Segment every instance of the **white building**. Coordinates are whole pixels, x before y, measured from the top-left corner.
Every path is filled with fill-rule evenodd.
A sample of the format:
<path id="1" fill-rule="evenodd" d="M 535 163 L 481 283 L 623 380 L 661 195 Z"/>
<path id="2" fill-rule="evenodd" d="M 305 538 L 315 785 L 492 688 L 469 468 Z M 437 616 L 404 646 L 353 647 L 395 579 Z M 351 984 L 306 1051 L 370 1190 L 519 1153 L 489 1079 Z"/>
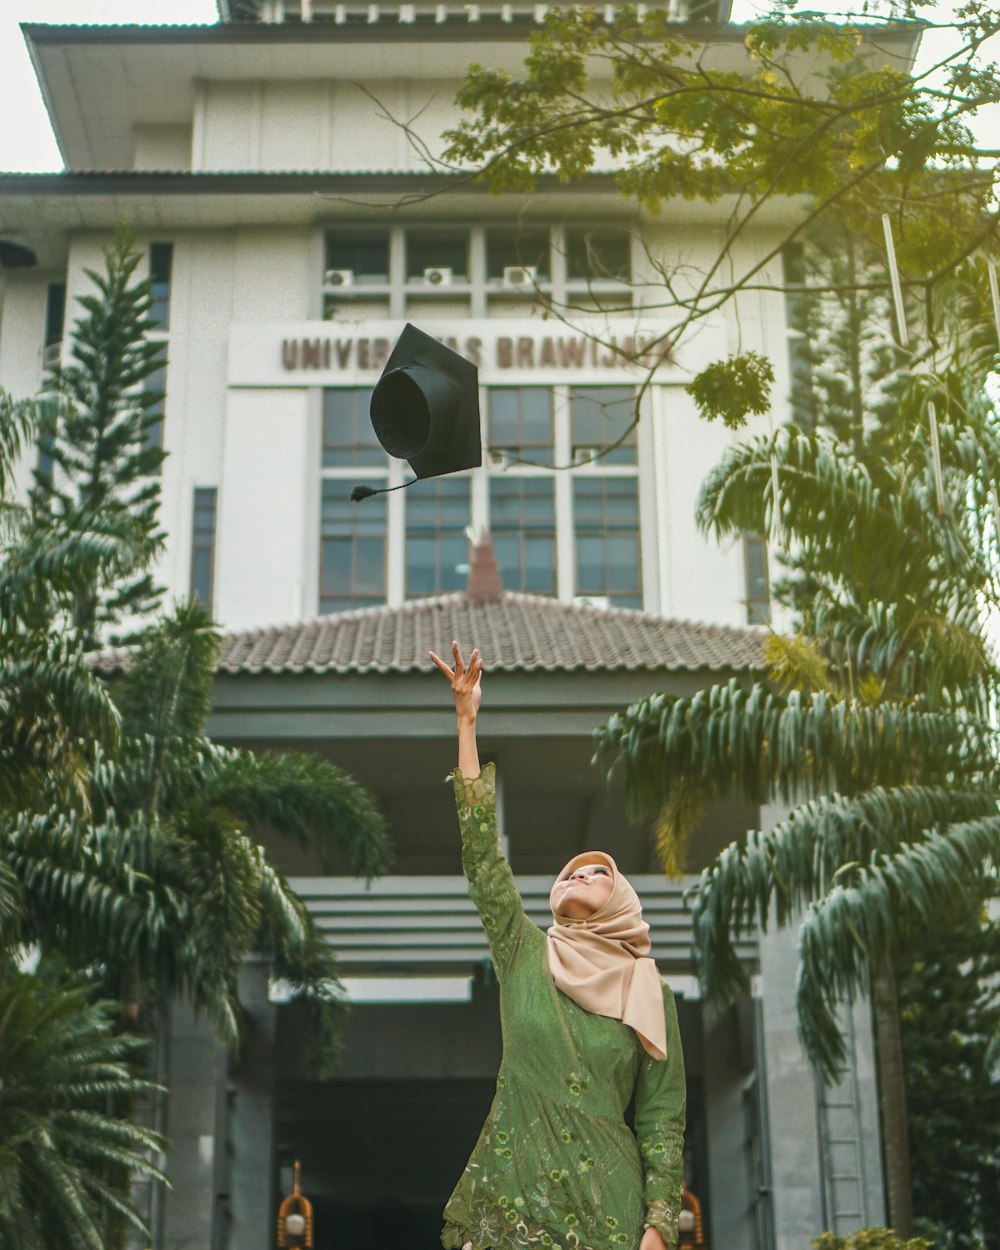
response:
<path id="1" fill-rule="evenodd" d="M 612 351 L 658 337 L 656 260 L 701 266 L 716 254 L 727 205 L 674 204 L 652 221 L 621 200 L 608 173 L 501 199 L 428 170 L 399 122 L 411 120 L 433 150 L 457 114 L 451 102 L 461 70 L 474 59 L 515 68 L 544 6 L 270 3 L 260 23 L 234 22 L 220 0 L 221 23 L 212 27 L 25 27 L 25 32 L 67 168 L 61 175 L 0 174 L 0 239 L 14 245 L 0 274 L 0 386 L 17 396 L 38 392 L 45 364 L 63 349 L 88 277 L 118 221 L 127 217 L 147 250 L 168 357 L 164 379 L 162 517 L 170 538 L 160 574 L 174 596 L 201 595 L 231 633 L 218 686 L 213 732 L 244 745 L 306 745 L 336 759 L 372 788 L 389 813 L 400 852 L 396 875 L 366 893 L 314 859 L 272 847 L 330 929 L 356 999 L 343 1075 L 319 1088 L 297 1077 L 293 1008 L 270 1002 L 262 977 L 247 973 L 258 1025 L 245 1063 L 227 1067 L 180 1005 L 160 1051 L 172 1094 L 164 1114 L 175 1193 L 151 1203 L 156 1247 L 261 1250 L 269 1244 L 281 1171 L 299 1154 L 318 1210 L 317 1246 L 358 1247 L 375 1236 L 418 1247 L 435 1245 L 437 1213 L 473 1141 L 496 1062 L 495 993 L 460 883 L 452 817 L 438 780 L 451 764 L 450 717 L 421 658 L 428 644 L 446 648 L 455 630 L 482 646 L 491 666 L 485 746 L 500 755 L 512 860 L 531 907 L 541 904 L 543 880 L 575 850 L 600 838 L 633 874 L 653 869 L 645 831 L 628 828 L 588 764 L 592 727 L 651 688 L 689 690 L 750 666 L 756 643 L 737 627 L 768 617 L 766 555 L 759 539 L 721 550 L 697 533 L 692 512 L 700 483 L 731 435 L 699 421 L 682 384 L 708 362 L 737 349 L 765 352 L 778 369 L 774 422 L 785 418 L 788 331 L 780 295 L 746 295 L 703 324 L 654 375 L 637 428 L 607 457 L 592 454 L 626 430 L 641 373 Z M 688 1184 L 704 1198 L 710 1243 L 725 1250 L 804 1250 L 810 1236 L 883 1221 L 869 1026 L 856 1011 L 857 1068 L 843 1088 L 821 1099 L 798 1050 L 791 1004 L 793 956 L 786 936 L 745 945 L 758 994 L 724 1015 L 697 999 L 679 890 L 651 874 L 642 881 L 662 967 L 679 993 L 691 1081 Z M 406 475 L 372 440 L 366 398 L 405 320 L 450 341 L 480 364 L 485 455 L 482 468 L 351 505 L 353 483 L 399 485 Z M 491 533 L 506 594 L 466 593 L 469 531 Z M 692 872 L 765 812 L 713 810 L 692 847 Z M 744 242 L 737 264 L 754 261 L 778 236 L 764 224 Z M 740 56 L 740 31 L 722 26 L 714 35 Z M 396 1145 L 383 1098 L 391 1082 L 396 1099 Z M 402 944 L 392 933 L 409 925 L 421 940 Z M 885 52 L 906 59 L 913 49 L 903 41 Z M 573 314 L 545 317 L 545 299 Z"/>

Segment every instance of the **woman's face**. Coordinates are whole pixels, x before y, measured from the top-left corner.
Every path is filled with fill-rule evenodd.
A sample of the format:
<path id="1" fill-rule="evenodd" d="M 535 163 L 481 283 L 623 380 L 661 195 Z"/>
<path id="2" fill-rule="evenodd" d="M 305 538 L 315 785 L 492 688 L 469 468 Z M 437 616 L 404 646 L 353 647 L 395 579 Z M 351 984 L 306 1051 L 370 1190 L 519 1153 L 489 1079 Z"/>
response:
<path id="1" fill-rule="evenodd" d="M 572 871 L 559 878 L 554 885 L 550 898 L 553 911 L 576 920 L 586 919 L 606 903 L 613 889 L 612 870 L 604 864 L 595 862 L 577 865 Z"/>

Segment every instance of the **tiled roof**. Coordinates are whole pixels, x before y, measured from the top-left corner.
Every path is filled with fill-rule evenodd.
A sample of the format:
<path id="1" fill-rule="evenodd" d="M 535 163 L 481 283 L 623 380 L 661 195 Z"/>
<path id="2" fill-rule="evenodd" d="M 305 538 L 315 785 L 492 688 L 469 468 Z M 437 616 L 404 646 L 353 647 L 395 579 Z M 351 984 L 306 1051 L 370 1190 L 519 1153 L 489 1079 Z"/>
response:
<path id="1" fill-rule="evenodd" d="M 493 602 L 475 602 L 463 593 L 413 600 L 400 607 L 373 607 L 270 628 L 226 634 L 217 670 L 224 674 L 404 673 L 428 669 L 427 650 L 447 653 L 453 638 L 467 646 L 478 645 L 489 669 L 506 671 L 743 670 L 762 667 L 764 631 L 671 620 L 634 611 L 583 606 L 525 594 L 505 592 Z M 128 667 L 128 651 L 106 652 L 95 661 L 98 671 L 109 674 Z"/>

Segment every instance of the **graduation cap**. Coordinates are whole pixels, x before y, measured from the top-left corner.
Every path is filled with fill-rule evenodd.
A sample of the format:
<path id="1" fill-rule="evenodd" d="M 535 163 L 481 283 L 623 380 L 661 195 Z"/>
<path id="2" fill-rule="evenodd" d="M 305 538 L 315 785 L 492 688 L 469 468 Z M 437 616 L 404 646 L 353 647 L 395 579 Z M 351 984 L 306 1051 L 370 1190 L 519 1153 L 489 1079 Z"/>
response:
<path id="1" fill-rule="evenodd" d="M 482 461 L 477 367 L 462 356 L 409 323 L 404 328 L 372 393 L 369 417 L 378 440 L 390 456 L 407 460 L 418 480 L 479 466 Z M 350 495 L 354 501 L 384 492 L 358 485 Z"/>

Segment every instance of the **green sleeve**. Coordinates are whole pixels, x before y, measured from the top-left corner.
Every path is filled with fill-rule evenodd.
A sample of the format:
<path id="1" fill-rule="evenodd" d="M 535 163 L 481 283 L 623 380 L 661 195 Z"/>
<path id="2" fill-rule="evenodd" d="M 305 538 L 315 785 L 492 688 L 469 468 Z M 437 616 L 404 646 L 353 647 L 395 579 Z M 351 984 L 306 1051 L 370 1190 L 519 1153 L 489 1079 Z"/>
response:
<path id="1" fill-rule="evenodd" d="M 678 1221 L 681 1205 L 682 1159 L 685 1121 L 686 1088 L 683 1057 L 675 1004 L 672 992 L 664 985 L 664 1004 L 666 1019 L 667 1059 L 658 1061 L 647 1055 L 643 1060 L 637 1077 L 635 1096 L 635 1127 L 644 1169 L 646 1210 L 645 1223 L 658 1229 L 668 1247 L 678 1243 Z"/>
<path id="2" fill-rule="evenodd" d="M 522 939 L 525 926 L 529 924 L 509 865 L 500 848 L 496 817 L 495 788 L 495 764 L 486 764 L 477 778 L 467 779 L 456 769 L 452 775 L 462 839 L 462 863 L 469 885 L 469 893 L 480 915 L 498 978 L 502 978 Z"/>

